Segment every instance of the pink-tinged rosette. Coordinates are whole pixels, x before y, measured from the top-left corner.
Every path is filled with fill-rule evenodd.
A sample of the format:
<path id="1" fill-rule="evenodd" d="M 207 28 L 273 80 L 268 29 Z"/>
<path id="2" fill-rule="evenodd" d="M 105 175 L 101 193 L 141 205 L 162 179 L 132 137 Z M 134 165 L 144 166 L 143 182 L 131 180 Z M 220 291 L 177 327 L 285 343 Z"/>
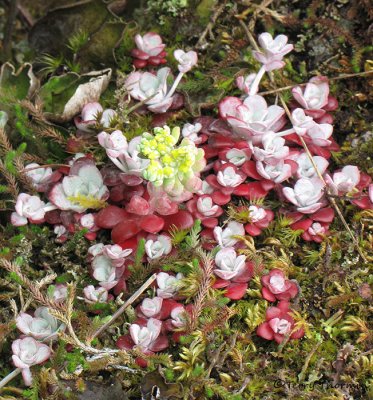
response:
<path id="1" fill-rule="evenodd" d="M 245 294 L 248 287 L 248 281 L 253 277 L 253 268 L 254 266 L 252 262 L 246 262 L 246 256 L 242 255 L 238 255 L 233 247 L 225 247 L 216 254 L 215 259 L 216 268 L 214 269 L 214 273 L 217 277 L 213 287 L 217 289 L 224 288 L 226 291 L 224 296 L 234 300 L 241 299 Z"/>
<path id="2" fill-rule="evenodd" d="M 280 344 L 284 340 L 285 336 L 289 336 L 290 340 L 295 339 L 301 339 L 304 335 L 304 329 L 300 329 L 293 331 L 295 322 L 293 318 L 290 315 L 291 310 L 289 307 L 289 302 L 284 300 L 278 303 L 276 307 L 269 307 L 266 312 L 266 321 L 259 326 L 256 331 L 257 335 L 267 340 L 274 340 Z"/>
<path id="3" fill-rule="evenodd" d="M 164 50 L 165 46 L 162 42 L 162 38 L 156 33 L 152 32 L 149 32 L 144 35 L 137 34 L 135 37 L 135 41 L 137 48 L 132 50 L 131 54 L 134 59 L 133 63 L 136 68 L 143 68 L 148 65 L 155 66 L 166 63 L 165 55 L 167 54 Z"/>
<path id="4" fill-rule="evenodd" d="M 298 287 L 296 283 L 287 279 L 282 271 L 278 269 L 273 269 L 266 275 L 262 276 L 261 281 L 263 286 L 261 291 L 263 298 L 270 302 L 274 302 L 277 300 L 289 300 L 297 296 L 299 291 Z"/>
<path id="5" fill-rule="evenodd" d="M 16 367 L 21 369 L 23 380 L 24 378 L 25 385 L 31 386 L 32 382 L 32 376 L 31 372 L 30 367 L 36 365 L 41 364 L 50 358 L 51 354 L 51 349 L 45 344 L 38 342 L 34 338 L 30 337 L 26 337 L 24 338 L 15 340 L 12 344 L 12 349 L 13 353 L 12 358 L 13 362 Z"/>

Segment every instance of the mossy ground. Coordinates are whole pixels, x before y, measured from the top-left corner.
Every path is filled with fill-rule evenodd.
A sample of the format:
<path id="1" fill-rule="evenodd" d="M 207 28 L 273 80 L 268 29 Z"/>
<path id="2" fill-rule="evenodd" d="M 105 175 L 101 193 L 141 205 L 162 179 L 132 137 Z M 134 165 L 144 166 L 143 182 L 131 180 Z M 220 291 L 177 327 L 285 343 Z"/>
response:
<path id="1" fill-rule="evenodd" d="M 331 236 L 322 245 L 305 243 L 290 231 L 285 221 L 279 222 L 248 246 L 248 254 L 266 267 L 283 269 L 300 284 L 301 293 L 293 308 L 298 312 L 296 318 L 308 329 L 304 339 L 280 345 L 260 339 L 254 333 L 268 305 L 261 297 L 259 278 L 252 281 L 247 295 L 243 300 L 227 303 L 220 294 L 210 294 L 211 301 L 201 314 L 196 330 L 167 352 L 151 359 L 149 371 L 143 371 L 130 363 L 135 372 L 120 370 L 107 359 L 87 362 L 84 354 L 77 348 L 68 353 L 62 340 L 52 361 L 38 369 L 35 387 L 24 392 L 19 378 L 0 391 L 1 399 L 25 398 L 34 399 L 85 398 L 94 391 L 97 399 L 116 398 L 140 399 L 140 387 L 145 392 L 159 386 L 162 399 L 190 398 L 253 399 L 367 399 L 373 396 L 372 309 L 372 212 L 359 210 L 342 200 L 338 204 L 369 262 L 363 263 L 339 218 L 333 222 Z M 372 16 L 368 1 L 273 1 L 260 8 L 260 2 L 207 0 L 130 2 L 120 18 L 108 14 L 104 25 L 93 33 L 91 42 L 86 40 L 84 23 L 104 7 L 99 0 L 47 14 L 43 21 L 29 27 L 22 12 L 16 19 L 10 55 L 13 62 L 34 61 L 39 72 L 45 65 L 39 54 L 48 53 L 53 55 L 43 78 L 73 70 L 82 74 L 93 68 L 113 67 L 118 84 L 132 68 L 129 52 L 133 46 L 133 35 L 138 32 L 155 31 L 161 33 L 170 55 L 176 47 L 193 48 L 198 44 L 199 66 L 180 86 L 186 97 L 186 109 L 173 115 L 171 125 L 181 124 L 199 114 L 216 115 L 216 103 L 226 95 L 240 95 L 233 82 L 236 75 L 256 71 L 257 65 L 250 53 L 250 44 L 240 20 L 257 32 L 287 33 L 295 47 L 282 74 L 276 74 L 277 88 L 302 82 L 317 74 L 333 77 L 372 70 L 370 35 Z M 12 204 L 1 194 L 3 207 L 0 245 L 2 258 L 18 261 L 23 274 L 34 282 L 55 271 L 58 283 L 75 282 L 79 290 L 92 282 L 87 270 L 86 253 L 90 243 L 78 234 L 62 245 L 56 245 L 52 231 L 47 227 L 30 226 L 17 229 L 6 224 Z M 331 90 L 341 104 L 335 114 L 334 136 L 342 149 L 332 157 L 335 168 L 348 164 L 356 165 L 367 173 L 373 174 L 373 143 L 371 107 L 373 79 L 370 75 L 331 80 Z M 42 125 L 26 103 L 15 105 L 7 100 L 7 108 L 13 118 L 8 131 L 14 150 L 22 141 L 28 144 L 28 152 L 45 161 L 56 163 L 63 162 L 65 155 L 63 144 L 34 134 L 33 127 Z M 10 344 L 18 335 L 14 322 L 15 311 L 32 299 L 27 290 L 22 289 L 16 276 L 0 270 L 0 378 L 12 370 Z M 73 321 L 77 337 L 84 338 L 118 307 L 118 303 L 102 307 L 100 317 L 77 301 Z M 184 294 L 194 298 L 201 277 L 191 261 L 198 256 L 180 237 L 178 263 L 170 261 L 168 269 L 189 271 L 189 287 Z M 55 39 L 48 36 L 45 43 L 38 40 L 48 34 L 48 27 L 58 19 L 67 23 L 80 15 L 81 26 L 74 34 L 70 31 L 58 39 L 57 50 L 48 44 Z M 95 343 L 98 347 L 114 347 L 115 338 L 126 329 L 135 316 L 131 307 L 122 319 L 109 328 Z M 45 15 L 52 6 L 62 6 L 61 2 L 20 1 L 24 12 L 30 12 L 33 19 Z M 137 116 L 126 126 L 126 134 L 131 137 L 150 129 L 150 118 Z M 114 79 L 102 98 L 105 106 L 121 105 L 120 91 Z M 151 272 L 138 266 L 128 287 L 135 290 Z M 63 138 L 74 132 L 72 124 L 66 124 L 59 131 Z M 104 156 L 92 141 L 88 149 L 104 162 Z M 0 17 L 0 28 L 6 25 L 7 15 L 5 11 Z M 272 90 L 270 82 L 263 80 L 262 90 Z M 221 12 L 205 31 L 219 6 Z M 102 234 L 100 240 L 108 244 L 110 236 Z M 27 33 L 37 51 L 28 45 Z M 146 9 L 135 8 L 142 2 Z M 268 95 L 272 102 L 276 95 Z"/>

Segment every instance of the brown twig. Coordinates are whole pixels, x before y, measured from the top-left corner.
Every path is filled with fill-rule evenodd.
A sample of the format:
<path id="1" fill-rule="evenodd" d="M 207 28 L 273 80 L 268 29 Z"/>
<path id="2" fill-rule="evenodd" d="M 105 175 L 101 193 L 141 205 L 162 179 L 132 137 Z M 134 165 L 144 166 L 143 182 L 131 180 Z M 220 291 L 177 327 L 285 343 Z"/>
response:
<path id="1" fill-rule="evenodd" d="M 255 24 L 258 17 L 262 11 L 265 15 L 269 15 L 281 21 L 282 21 L 284 17 L 270 9 L 267 7 L 274 1 L 272 0 L 263 0 L 261 4 L 253 4 L 252 0 L 244 0 L 240 2 L 244 5 L 254 7 L 254 11 L 250 17 L 249 28 L 250 31 L 254 30 Z M 242 26 L 241 22 L 243 22 L 239 17 L 240 23 Z"/>
<path id="2" fill-rule="evenodd" d="M 260 14 L 262 12 L 265 16 L 269 16 L 281 22 L 286 18 L 285 16 L 280 14 L 274 10 L 268 8 L 274 0 L 263 0 L 260 4 L 256 4 L 251 0 L 242 0 L 241 3 L 242 4 L 246 6 L 252 7 L 253 10 L 254 8 L 253 14 L 250 19 L 250 28 L 253 28 L 255 24 L 256 20 Z M 250 7 L 248 10 L 250 11 Z"/>
<path id="3" fill-rule="evenodd" d="M 24 7 L 20 4 L 18 4 L 17 9 L 18 7 L 18 11 L 27 24 L 31 29 L 35 23 L 35 22 L 30 12 Z"/>
<path id="4" fill-rule="evenodd" d="M 226 3 L 226 1 L 224 1 L 220 6 L 216 8 L 208 23 L 206 27 L 202 33 L 196 45 L 196 49 L 200 49 L 204 47 L 206 43 L 206 37 L 209 31 L 211 35 L 211 31 L 217 20 L 222 13 L 225 7 Z"/>
<path id="5" fill-rule="evenodd" d="M 357 77 L 363 77 L 368 75 L 373 74 L 373 71 L 366 71 L 364 72 L 358 73 L 346 74 L 339 76 L 328 78 L 329 81 L 333 81 L 352 78 Z M 271 94 L 273 94 L 287 90 L 291 89 L 298 86 L 302 87 L 307 85 L 308 81 L 304 83 L 296 84 L 283 87 L 272 90 L 257 93 L 260 94 L 258 95 L 265 96 Z"/>
<path id="6" fill-rule="evenodd" d="M 314 346 L 306 358 L 300 374 L 299 375 L 299 382 L 301 382 L 302 383 L 304 381 L 305 375 L 306 372 L 311 359 L 320 346 L 322 342 L 320 341 Z"/>
<path id="7" fill-rule="evenodd" d="M 156 274 L 153 274 L 131 297 L 115 312 L 109 321 L 108 321 L 103 325 L 95 332 L 93 334 L 87 341 L 89 343 L 95 338 L 98 336 L 117 319 L 125 310 L 127 308 L 152 284 L 155 280 L 156 278 Z"/>

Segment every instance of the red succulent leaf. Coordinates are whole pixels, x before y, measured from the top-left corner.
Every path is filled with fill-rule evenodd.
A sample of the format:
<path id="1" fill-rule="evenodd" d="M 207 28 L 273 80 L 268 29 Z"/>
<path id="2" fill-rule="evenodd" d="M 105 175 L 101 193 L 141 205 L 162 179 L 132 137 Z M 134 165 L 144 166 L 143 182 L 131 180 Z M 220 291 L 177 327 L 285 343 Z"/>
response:
<path id="1" fill-rule="evenodd" d="M 45 215 L 45 220 L 46 222 L 54 225 L 62 223 L 60 215 L 61 211 L 59 210 L 53 210 L 48 212 Z"/>
<path id="2" fill-rule="evenodd" d="M 285 291 L 282 293 L 276 294 L 276 298 L 279 300 L 289 300 L 297 296 L 299 290 L 297 285 L 295 282 L 289 281 L 289 288 Z"/>
<path id="3" fill-rule="evenodd" d="M 212 286 L 213 288 L 217 289 L 224 288 L 230 285 L 230 282 L 226 280 L 219 278 L 217 278 Z"/>
<path id="4" fill-rule="evenodd" d="M 362 209 L 373 209 L 373 204 L 370 200 L 369 196 L 365 196 L 360 199 L 354 200 L 353 199 L 352 203 Z"/>
<path id="5" fill-rule="evenodd" d="M 338 100 L 334 97 L 330 95 L 329 94 L 327 104 L 322 108 L 327 111 L 333 111 L 337 109 L 338 107 Z"/>
<path id="6" fill-rule="evenodd" d="M 245 174 L 253 179 L 257 180 L 261 180 L 264 178 L 259 174 L 258 173 L 256 167 L 256 162 L 252 160 L 247 160 L 241 167 L 241 169 Z"/>
<path id="7" fill-rule="evenodd" d="M 169 342 L 167 336 L 161 335 L 155 340 L 155 341 L 150 344 L 149 349 L 150 350 L 154 352 L 158 352 L 163 350 L 167 348 L 169 346 Z"/>
<path id="8" fill-rule="evenodd" d="M 194 223 L 194 221 L 193 217 L 188 211 L 184 210 L 179 210 L 176 214 L 168 215 L 167 216 L 163 216 L 164 222 L 164 228 L 165 232 L 170 230 L 172 226 L 174 226 L 178 229 L 188 229 L 192 227 Z"/>
<path id="9" fill-rule="evenodd" d="M 133 187 L 131 186 L 136 186 L 140 185 L 143 181 L 144 180 L 140 177 L 136 175 L 127 174 L 121 173 L 120 175 L 120 179 L 128 186 Z"/>
<path id="10" fill-rule="evenodd" d="M 133 237 L 127 240 L 122 241 L 124 242 L 116 243 L 119 245 L 124 249 L 132 249 L 134 253 L 135 252 L 137 248 L 139 240 L 140 239 L 136 236 L 137 237 Z"/>
<path id="11" fill-rule="evenodd" d="M 123 209 L 114 205 L 110 205 L 105 208 L 99 211 L 96 216 L 95 223 L 98 227 L 106 229 L 111 229 L 119 223 L 124 220 L 128 218 L 129 214 Z"/>
<path id="12" fill-rule="evenodd" d="M 311 153 L 314 155 L 320 156 L 325 158 L 328 159 L 331 157 L 331 153 L 329 149 L 325 147 L 320 147 L 312 144 L 308 144 L 308 147 Z"/>
<path id="13" fill-rule="evenodd" d="M 125 192 L 127 188 L 127 185 L 123 184 L 118 184 L 110 189 L 110 195 L 109 197 L 112 202 L 114 202 L 118 203 L 124 200 L 125 198 Z"/>
<path id="14" fill-rule="evenodd" d="M 279 344 L 281 344 L 282 343 L 284 339 L 284 335 L 278 333 L 274 333 L 274 340 Z"/>
<path id="15" fill-rule="evenodd" d="M 360 175 L 360 180 L 358 184 L 355 186 L 360 190 L 361 190 L 368 186 L 371 183 L 372 179 L 368 174 L 361 172 Z"/>
<path id="16" fill-rule="evenodd" d="M 135 48 L 136 49 L 131 50 L 131 56 L 141 60 L 148 60 L 150 56 L 149 55 L 149 54 L 139 49 Z"/>
<path id="17" fill-rule="evenodd" d="M 150 57 L 148 61 L 148 64 L 154 66 L 159 66 L 157 65 L 161 64 L 162 58 L 161 58 L 154 56 L 155 57 Z"/>
<path id="18" fill-rule="evenodd" d="M 250 191 L 250 187 L 246 184 L 240 184 L 240 185 L 234 188 L 233 193 L 234 195 L 241 196 L 246 196 L 248 195 Z"/>
<path id="19" fill-rule="evenodd" d="M 179 343 L 180 341 L 181 336 L 185 335 L 185 332 L 181 332 L 177 331 L 178 332 L 173 332 L 172 336 L 172 340 L 176 343 Z"/>
<path id="20" fill-rule="evenodd" d="M 203 218 L 201 219 L 202 225 L 206 227 L 207 228 L 211 228 L 211 229 L 215 228 L 218 224 L 218 219 L 216 218 L 210 217 L 212 218 Z"/>
<path id="21" fill-rule="evenodd" d="M 249 200 L 253 200 L 263 198 L 267 195 L 267 191 L 263 188 L 260 182 L 252 182 L 247 184 L 249 189 L 249 192 L 247 196 L 245 197 Z"/>
<path id="22" fill-rule="evenodd" d="M 120 279 L 118 283 L 116 285 L 113 290 L 115 295 L 118 296 L 119 294 L 127 291 L 127 287 L 126 282 L 124 279 Z"/>
<path id="23" fill-rule="evenodd" d="M 275 296 L 270 290 L 265 287 L 262 287 L 261 291 L 262 297 L 266 300 L 270 302 L 274 302 L 276 301 L 276 297 Z"/>
<path id="24" fill-rule="evenodd" d="M 176 111 L 182 109 L 184 105 L 185 100 L 183 94 L 179 93 L 175 93 L 173 96 L 173 100 L 170 107 L 170 110 Z"/>
<path id="25" fill-rule="evenodd" d="M 283 313 L 283 311 L 277 307 L 272 306 L 274 307 L 269 307 L 266 311 L 266 321 L 268 321 L 274 318 L 279 318 Z"/>
<path id="26" fill-rule="evenodd" d="M 330 223 L 333 221 L 335 214 L 334 210 L 330 207 L 325 207 L 327 208 L 322 208 L 320 209 L 311 216 L 312 220 L 320 222 L 329 223 Z"/>
<path id="27" fill-rule="evenodd" d="M 209 141 L 209 145 L 217 149 L 228 148 L 232 148 L 234 145 L 234 140 L 230 137 L 226 135 L 222 134 L 215 134 L 212 136 L 210 136 Z"/>
<path id="28" fill-rule="evenodd" d="M 242 298 L 246 293 L 246 292 L 248 285 L 247 283 L 231 283 L 227 288 L 226 292 L 224 296 L 233 300 L 238 300 Z"/>
<path id="29" fill-rule="evenodd" d="M 96 239 L 97 235 L 97 232 L 89 232 L 84 235 L 84 236 L 86 239 L 91 241 Z"/>
<path id="30" fill-rule="evenodd" d="M 153 233 L 154 234 L 161 231 L 163 228 L 165 224 L 164 219 L 158 216 L 154 215 L 147 215 L 142 218 L 140 222 L 140 227 L 145 231 L 149 233 Z"/>
<path id="31" fill-rule="evenodd" d="M 305 219 L 294 223 L 290 225 L 291 229 L 296 230 L 301 230 L 306 231 L 309 229 L 313 222 L 311 219 Z"/>
<path id="32" fill-rule="evenodd" d="M 212 147 L 208 145 L 202 145 L 204 146 L 199 146 L 203 149 L 206 160 L 217 156 L 219 152 L 219 150 Z"/>
<path id="33" fill-rule="evenodd" d="M 232 280 L 232 282 L 245 283 L 247 282 L 253 277 L 254 273 L 254 263 L 250 261 L 245 263 L 245 269 L 239 274 L 235 276 Z"/>
<path id="34" fill-rule="evenodd" d="M 163 326 L 162 326 L 164 329 L 165 333 L 169 332 L 174 330 L 174 325 L 172 323 L 172 319 L 167 319 L 167 320 L 163 322 Z"/>
<path id="35" fill-rule="evenodd" d="M 136 357 L 135 362 L 136 364 L 142 368 L 146 368 L 148 366 L 148 362 L 144 359 L 140 357 Z"/>
<path id="36" fill-rule="evenodd" d="M 126 334 L 119 337 L 116 342 L 116 345 L 119 349 L 124 350 L 129 350 L 133 348 L 135 344 L 132 339 L 130 335 L 131 334 Z"/>
<path id="37" fill-rule="evenodd" d="M 165 113 L 158 114 L 154 114 L 152 118 L 151 125 L 153 127 L 161 127 L 165 125 L 167 125 L 168 120 L 175 114 L 171 112 L 163 112 Z"/>
<path id="38" fill-rule="evenodd" d="M 290 304 L 288 301 L 280 301 L 277 305 L 277 306 L 282 312 L 286 314 L 287 313 L 289 312 L 289 308 Z"/>
<path id="39" fill-rule="evenodd" d="M 114 243 L 117 244 L 122 243 L 127 240 L 131 238 L 137 234 L 142 230 L 139 226 L 139 222 L 138 218 L 128 218 L 128 219 L 117 224 L 114 228 L 111 233 L 111 237 Z"/>
<path id="40" fill-rule="evenodd" d="M 301 329 L 297 330 L 291 334 L 290 338 L 293 339 L 299 339 L 303 337 L 305 333 L 304 329 L 302 327 Z"/>
<path id="41" fill-rule="evenodd" d="M 163 320 L 167 319 L 170 315 L 173 309 L 181 305 L 179 303 L 172 299 L 163 299 L 162 305 L 160 313 L 160 317 L 159 319 Z"/>
<path id="42" fill-rule="evenodd" d="M 274 338 L 274 333 L 270 326 L 269 326 L 268 322 L 265 322 L 258 326 L 256 333 L 259 336 L 267 340 L 273 340 Z"/>
<path id="43" fill-rule="evenodd" d="M 333 116 L 331 114 L 327 113 L 324 114 L 324 115 L 319 118 L 315 119 L 315 123 L 316 122 L 319 124 L 325 124 L 325 123 L 329 124 L 333 124 L 334 120 Z"/>
<path id="44" fill-rule="evenodd" d="M 120 178 L 120 174 L 118 174 L 118 169 L 116 166 L 112 165 L 105 165 L 100 171 L 104 181 L 104 185 L 112 187 L 118 185 L 122 183 L 122 181 Z"/>
<path id="45" fill-rule="evenodd" d="M 262 230 L 259 228 L 254 224 L 246 224 L 245 226 L 245 230 L 249 235 L 253 236 L 257 236 L 261 234 Z"/>
<path id="46" fill-rule="evenodd" d="M 224 205 L 231 201 L 231 195 L 229 194 L 224 194 L 224 193 L 220 191 L 217 191 L 213 193 L 212 192 L 211 197 L 215 204 L 220 205 Z"/>

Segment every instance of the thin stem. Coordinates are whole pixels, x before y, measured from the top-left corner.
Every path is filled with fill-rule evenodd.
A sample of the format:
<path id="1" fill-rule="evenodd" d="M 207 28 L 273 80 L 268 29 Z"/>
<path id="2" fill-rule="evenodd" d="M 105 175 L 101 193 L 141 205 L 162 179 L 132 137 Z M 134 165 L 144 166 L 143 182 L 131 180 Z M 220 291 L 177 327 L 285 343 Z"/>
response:
<path id="1" fill-rule="evenodd" d="M 180 72 L 179 73 L 172 86 L 170 90 L 165 97 L 165 99 L 167 99 L 171 97 L 174 93 L 184 74 L 185 73 Z"/>
<path id="2" fill-rule="evenodd" d="M 292 128 L 286 130 L 285 131 L 277 132 L 275 134 L 276 137 L 280 137 L 289 135 L 290 134 L 295 133 L 295 130 Z"/>
<path id="3" fill-rule="evenodd" d="M 299 382 L 303 383 L 302 382 L 304 381 L 305 375 L 311 359 L 320 346 L 322 342 L 318 342 L 312 349 L 306 358 L 305 362 L 302 368 L 301 372 L 298 376 Z"/>
<path id="4" fill-rule="evenodd" d="M 48 205 L 44 207 L 43 208 L 44 211 L 47 212 L 52 211 L 57 209 L 59 208 L 54 205 L 50 204 L 51 205 Z"/>
<path id="5" fill-rule="evenodd" d="M 118 161 L 118 159 L 109 156 L 109 158 L 121 171 L 126 172 L 127 172 L 124 168 L 122 164 Z"/>
<path id="6" fill-rule="evenodd" d="M 21 369 L 19 368 L 18 368 L 14 370 L 6 376 L 0 381 L 0 389 L 2 388 L 9 382 L 21 373 Z"/>
<path id="7" fill-rule="evenodd" d="M 99 335 L 117 319 L 125 310 L 128 307 L 150 286 L 156 279 L 156 274 L 153 274 L 131 297 L 114 313 L 110 320 L 100 327 L 87 341 L 90 342 Z"/>
<path id="8" fill-rule="evenodd" d="M 252 96 L 256 94 L 258 90 L 260 82 L 266 71 L 264 66 L 262 66 L 258 72 L 251 86 L 250 87 L 249 96 Z"/>
<path id="9" fill-rule="evenodd" d="M 130 108 L 126 111 L 126 115 L 128 115 L 132 112 L 144 105 L 150 100 L 156 96 L 159 92 L 159 89 L 157 92 L 145 99 L 136 104 Z"/>

